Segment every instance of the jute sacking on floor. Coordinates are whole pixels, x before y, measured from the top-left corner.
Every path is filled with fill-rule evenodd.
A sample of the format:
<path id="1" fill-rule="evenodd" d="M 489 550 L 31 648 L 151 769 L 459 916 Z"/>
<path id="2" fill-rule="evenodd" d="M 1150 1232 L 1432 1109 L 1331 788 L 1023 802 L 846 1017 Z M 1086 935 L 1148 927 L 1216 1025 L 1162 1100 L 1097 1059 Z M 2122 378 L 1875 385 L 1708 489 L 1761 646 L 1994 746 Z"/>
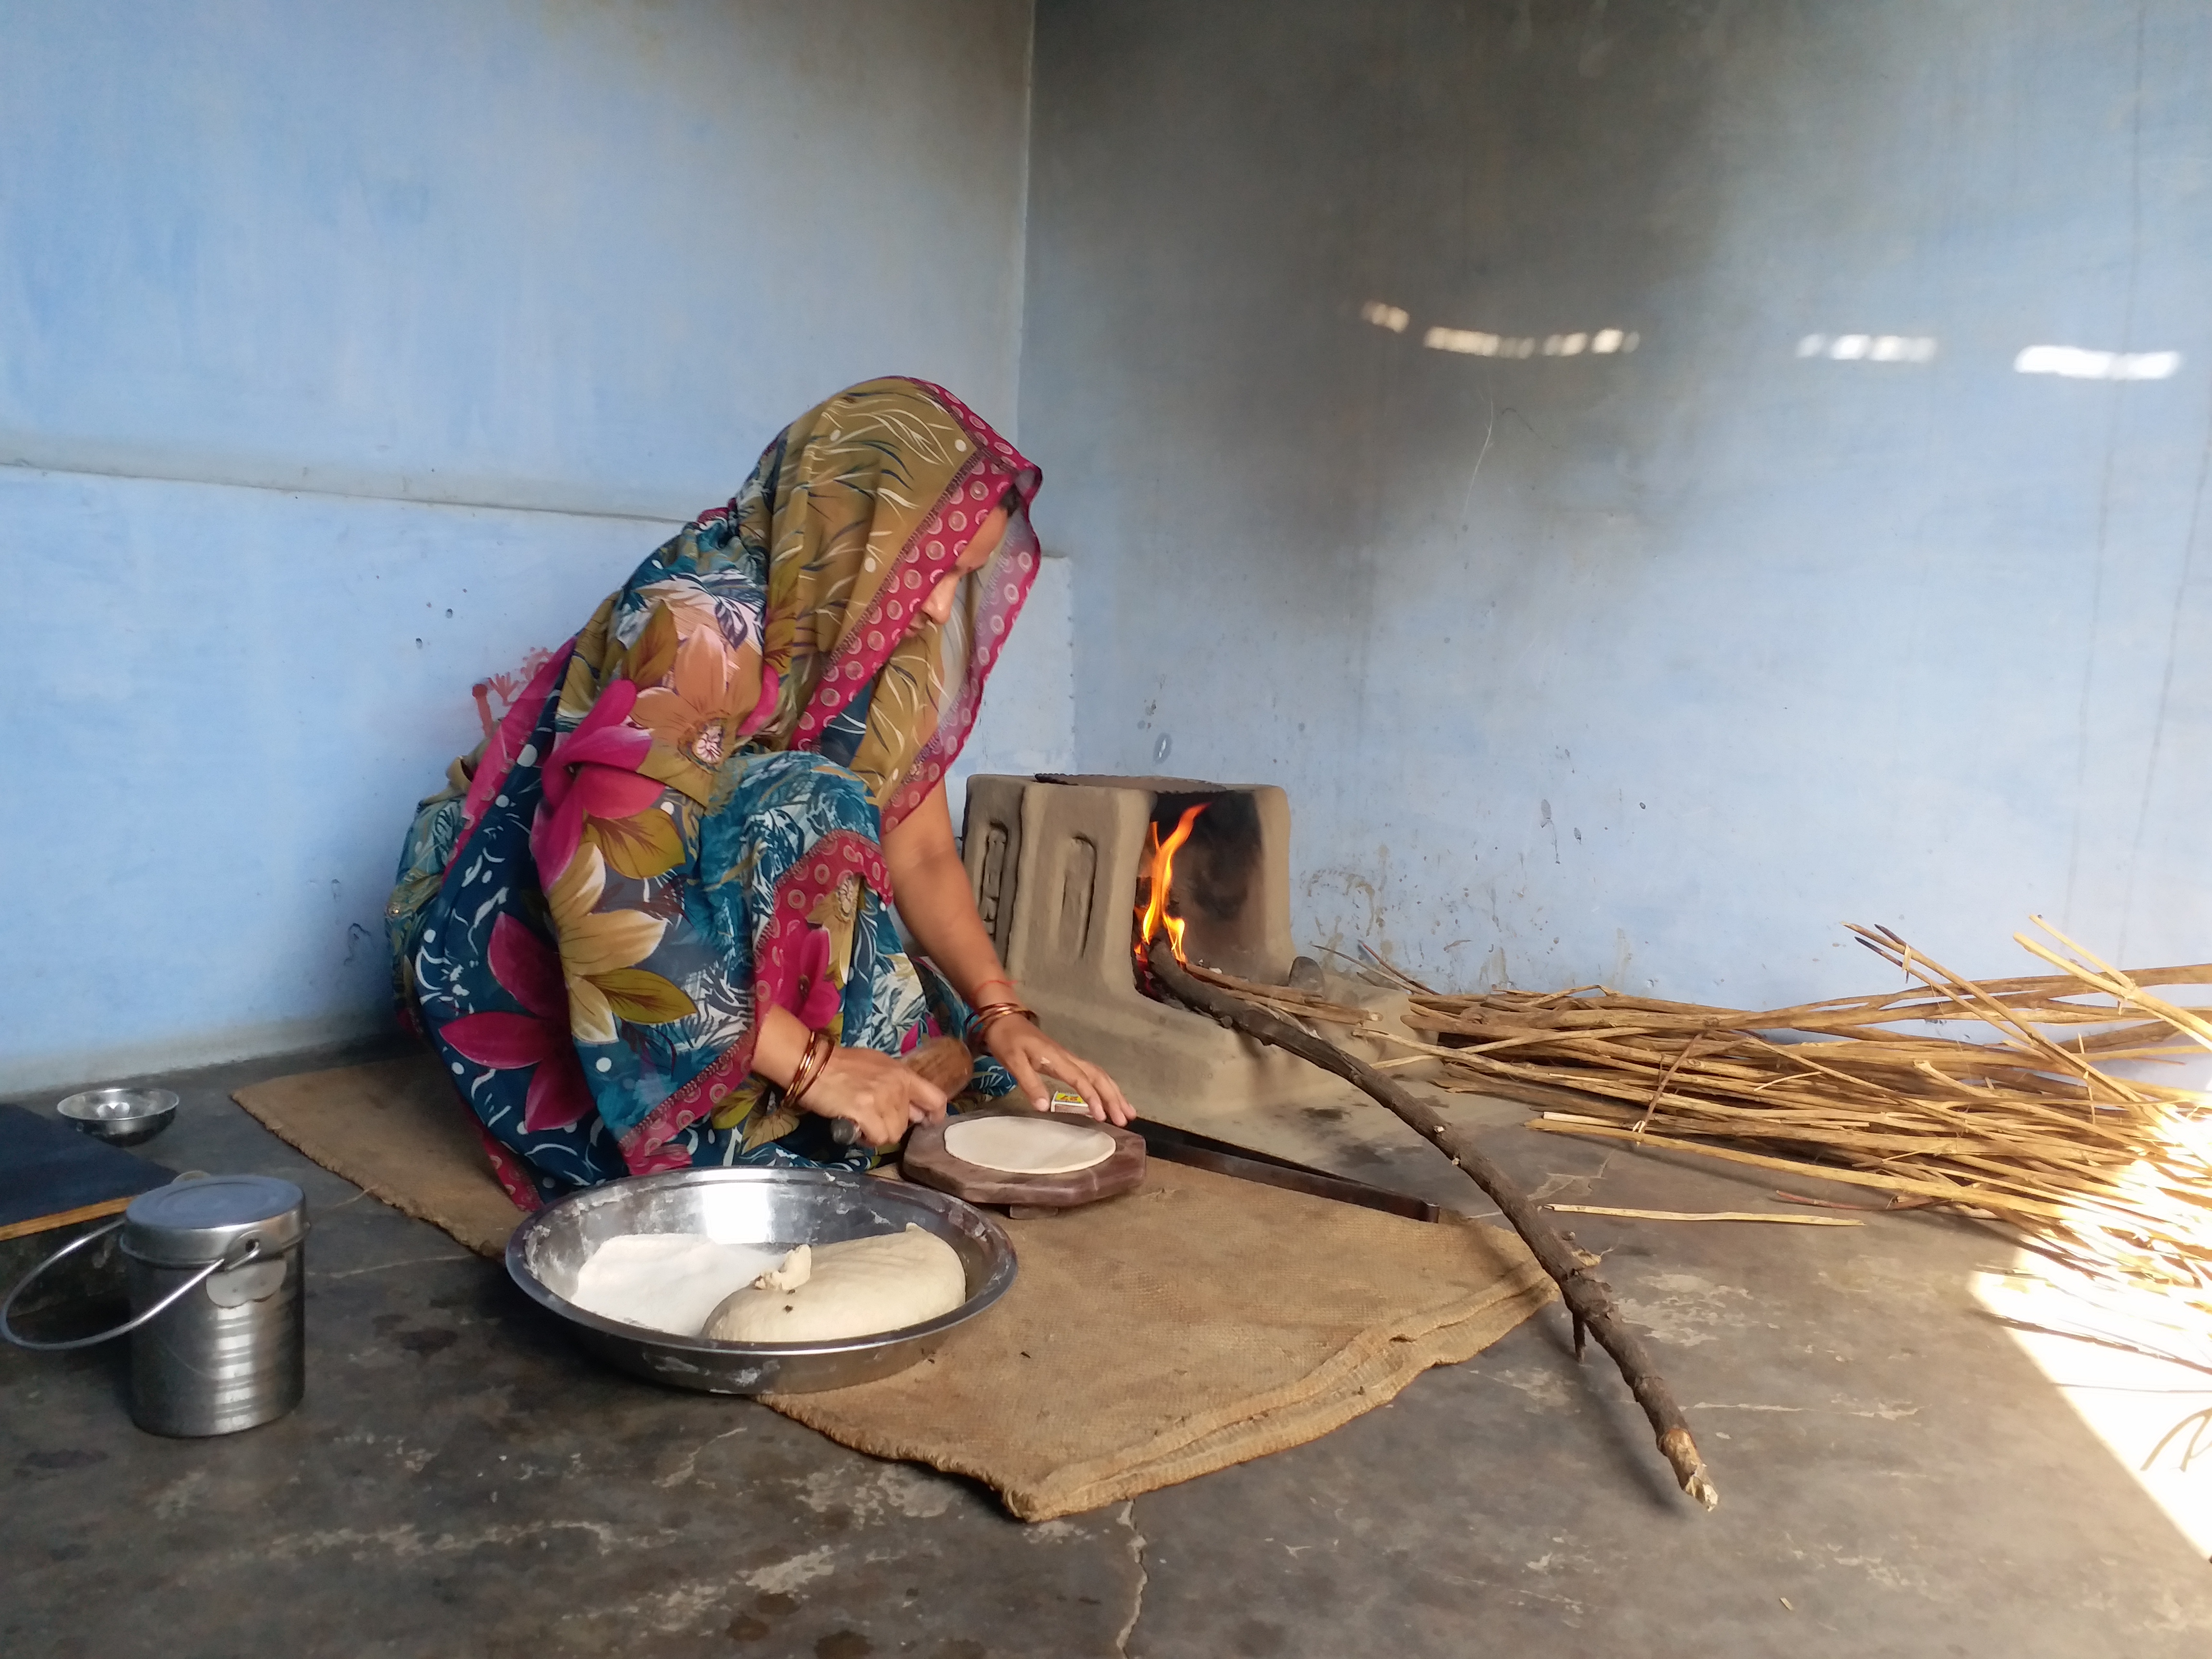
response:
<path id="1" fill-rule="evenodd" d="M 924 1463 L 991 1485 L 1018 1517 L 1040 1521 L 1089 1510 L 1311 1440 L 1393 1398 L 1425 1368 L 1471 1358 L 1552 1298 L 1546 1274 L 1510 1233 L 1462 1220 L 1426 1224 L 1158 1162 L 1138 1192 L 1042 1219 L 1009 1223 L 1020 1264 L 1016 1284 L 994 1310 L 956 1331 L 929 1361 L 894 1378 L 829 1393 L 764 1397 L 763 1403 L 860 1451 Z M 428 1057 L 287 1078 L 239 1091 L 241 1105 L 313 1159 L 486 1255 L 497 1255 L 518 1216 L 489 1173 L 465 1112 Z"/>

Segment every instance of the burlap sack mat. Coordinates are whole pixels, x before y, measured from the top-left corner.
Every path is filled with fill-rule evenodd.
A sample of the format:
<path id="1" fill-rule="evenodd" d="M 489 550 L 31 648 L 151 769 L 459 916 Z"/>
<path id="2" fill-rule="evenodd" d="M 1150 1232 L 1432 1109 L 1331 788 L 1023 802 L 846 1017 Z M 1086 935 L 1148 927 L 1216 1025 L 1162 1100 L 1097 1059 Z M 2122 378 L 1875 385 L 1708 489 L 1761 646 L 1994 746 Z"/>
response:
<path id="1" fill-rule="evenodd" d="M 994 1310 L 956 1331 L 932 1358 L 890 1379 L 823 1394 L 763 1396 L 762 1402 L 853 1449 L 971 1477 L 995 1488 L 1015 1516 L 1035 1522 L 1089 1510 L 1308 1441 L 1391 1399 L 1425 1368 L 1472 1358 L 1552 1297 L 1552 1283 L 1510 1233 L 1462 1220 L 1430 1224 L 1156 1161 L 1139 1192 L 1042 1219 L 1008 1223 L 1021 1266 L 1014 1285 Z M 433 1060 L 405 1060 L 279 1079 L 239 1091 L 240 1104 L 311 1158 L 486 1255 L 496 1255 L 518 1216 L 487 1170 L 471 1127 Z"/>
<path id="2" fill-rule="evenodd" d="M 498 1259 L 522 1214 L 495 1178 L 477 1127 L 434 1055 L 422 1055 L 274 1079 L 236 1091 L 233 1098 L 261 1123 L 315 1163 L 337 1174 L 403 1213 L 440 1227 L 472 1251 Z"/>

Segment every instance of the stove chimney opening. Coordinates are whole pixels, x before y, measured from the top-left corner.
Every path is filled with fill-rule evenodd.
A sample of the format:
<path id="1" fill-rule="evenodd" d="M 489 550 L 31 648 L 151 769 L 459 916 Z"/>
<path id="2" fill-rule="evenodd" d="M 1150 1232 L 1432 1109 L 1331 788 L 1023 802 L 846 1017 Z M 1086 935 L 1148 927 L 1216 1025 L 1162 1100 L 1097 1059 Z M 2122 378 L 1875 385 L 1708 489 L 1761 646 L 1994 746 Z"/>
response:
<path id="1" fill-rule="evenodd" d="M 1249 914 L 1261 858 L 1261 826 L 1256 802 L 1246 790 L 1159 792 L 1154 800 L 1133 908 L 1133 965 L 1139 989 L 1157 999 L 1146 954 L 1153 939 L 1165 933 L 1179 961 L 1193 961 L 1227 972 L 1245 973 L 1262 969 L 1264 918 Z"/>

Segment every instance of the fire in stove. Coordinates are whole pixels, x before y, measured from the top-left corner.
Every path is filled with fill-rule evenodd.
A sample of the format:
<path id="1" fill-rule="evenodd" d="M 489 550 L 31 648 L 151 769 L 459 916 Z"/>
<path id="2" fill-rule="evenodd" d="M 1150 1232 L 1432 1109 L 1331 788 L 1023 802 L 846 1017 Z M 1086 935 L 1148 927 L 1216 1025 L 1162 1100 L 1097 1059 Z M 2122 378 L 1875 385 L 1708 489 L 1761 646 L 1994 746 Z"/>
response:
<path id="1" fill-rule="evenodd" d="M 1153 994 L 1148 961 L 1149 946 L 1164 928 L 1177 963 L 1188 963 L 1183 942 L 1187 924 L 1183 916 L 1170 910 L 1176 855 L 1190 838 L 1195 821 L 1206 809 L 1205 803 L 1187 807 L 1164 842 L 1160 839 L 1157 817 L 1148 825 L 1146 868 L 1139 882 L 1135 908 L 1136 923 L 1133 946 L 1139 985 Z"/>
<path id="2" fill-rule="evenodd" d="M 1131 942 L 1138 989 L 1154 996 L 1147 952 L 1153 940 L 1165 934 L 1177 960 L 1278 983 L 1287 969 L 1284 939 L 1271 925 L 1267 907 L 1272 896 L 1261 789 L 1195 787 L 1161 791 L 1153 799 L 1135 888 Z"/>
<path id="3" fill-rule="evenodd" d="M 1177 1103 L 1205 1102 L 1206 1111 L 1337 1106 L 1355 1091 L 1290 1055 L 1259 1045 L 1155 994 L 1146 951 L 1164 933 L 1182 962 L 1267 985 L 1285 983 L 1295 959 L 1289 917 L 1289 807 L 1282 791 L 1269 785 L 1224 786 L 1193 780 L 1078 775 L 1030 778 L 981 775 L 969 781 L 963 854 L 981 914 L 1007 968 L 1054 1033 L 1109 1068 L 1141 1112 L 1175 1114 Z M 1368 1000 L 1367 993 L 1348 981 L 1336 988 L 1346 1000 Z"/>

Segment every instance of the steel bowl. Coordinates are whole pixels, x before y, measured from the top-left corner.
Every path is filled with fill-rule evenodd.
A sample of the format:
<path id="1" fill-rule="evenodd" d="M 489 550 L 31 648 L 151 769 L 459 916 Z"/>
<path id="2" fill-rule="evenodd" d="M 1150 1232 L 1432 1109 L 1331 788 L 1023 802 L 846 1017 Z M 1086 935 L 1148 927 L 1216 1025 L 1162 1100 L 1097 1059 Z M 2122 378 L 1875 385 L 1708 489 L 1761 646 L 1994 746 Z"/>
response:
<path id="1" fill-rule="evenodd" d="M 179 1097 L 170 1090 L 110 1088 L 78 1092 L 58 1102 L 56 1110 L 82 1131 L 120 1147 L 148 1141 L 166 1129 L 174 1119 Z"/>
<path id="2" fill-rule="evenodd" d="M 661 1382 L 714 1394 L 811 1393 L 890 1376 L 928 1357 L 954 1328 L 988 1309 L 1012 1284 L 1018 1266 L 1011 1241 L 998 1223 L 960 1199 L 917 1186 L 836 1171 L 799 1169 L 687 1169 L 623 1180 L 570 1194 L 530 1216 L 512 1234 L 505 1253 L 508 1273 L 527 1296 L 562 1319 L 580 1345 L 619 1369 Z M 941 1237 L 958 1253 L 966 1273 L 968 1298 L 959 1308 L 927 1322 L 887 1333 L 817 1343 L 744 1343 L 674 1335 L 593 1315 L 567 1299 L 585 1262 L 599 1243 L 620 1234 L 669 1232 L 705 1236 L 718 1242 L 787 1249 L 901 1231 L 911 1222 Z"/>

